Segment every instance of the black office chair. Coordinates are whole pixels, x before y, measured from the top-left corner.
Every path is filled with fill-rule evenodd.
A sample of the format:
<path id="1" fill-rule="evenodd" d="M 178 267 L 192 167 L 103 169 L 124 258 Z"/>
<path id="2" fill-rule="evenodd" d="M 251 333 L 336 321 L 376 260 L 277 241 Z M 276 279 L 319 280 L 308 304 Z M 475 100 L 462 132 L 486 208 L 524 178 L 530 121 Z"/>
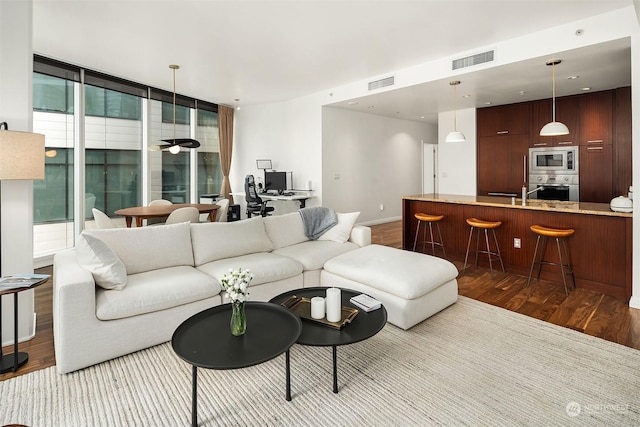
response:
<path id="1" fill-rule="evenodd" d="M 259 214 L 264 217 L 268 215 L 275 210 L 275 207 L 267 207 L 267 201 L 263 201 L 259 196 L 256 190 L 256 187 L 253 175 L 247 175 L 245 178 L 245 194 L 247 206 L 247 217 L 251 218 L 252 214 Z"/>

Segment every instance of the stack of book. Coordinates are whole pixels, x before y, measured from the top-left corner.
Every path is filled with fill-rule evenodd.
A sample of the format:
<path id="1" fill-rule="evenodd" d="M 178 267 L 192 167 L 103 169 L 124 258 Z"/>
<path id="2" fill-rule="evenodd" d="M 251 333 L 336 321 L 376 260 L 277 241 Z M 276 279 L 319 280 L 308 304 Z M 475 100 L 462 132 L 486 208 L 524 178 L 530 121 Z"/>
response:
<path id="1" fill-rule="evenodd" d="M 353 304 L 366 312 L 369 312 L 381 308 L 381 302 L 365 294 L 361 294 L 351 298 L 350 301 Z"/>

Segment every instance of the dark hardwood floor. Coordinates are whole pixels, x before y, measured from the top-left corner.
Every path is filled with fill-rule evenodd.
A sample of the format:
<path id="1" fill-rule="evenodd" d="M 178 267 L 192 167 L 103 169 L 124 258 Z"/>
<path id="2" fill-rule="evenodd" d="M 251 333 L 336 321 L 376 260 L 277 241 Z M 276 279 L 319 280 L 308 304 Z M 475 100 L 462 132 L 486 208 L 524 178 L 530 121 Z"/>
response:
<path id="1" fill-rule="evenodd" d="M 525 287 L 527 278 L 519 275 L 495 273 L 493 280 L 488 269 L 471 267 L 458 276 L 459 294 L 467 297 L 578 331 L 636 349 L 640 349 L 640 310 L 629 308 L 626 301 L 606 295 L 580 289 L 573 290 L 566 297 L 562 285 L 543 281 L 534 281 L 529 289 Z M 35 309 L 37 316 L 36 337 L 19 345 L 19 351 L 29 352 L 29 361 L 15 373 L 0 374 L 0 380 L 6 379 L 55 365 L 52 312 L 52 278 L 48 282 L 35 289 Z M 401 221 L 372 226 L 372 242 L 401 249 Z M 39 273 L 52 274 L 52 266 L 36 270 Z M 13 346 L 3 348 L 4 355 L 13 352 Z M 463 268 L 460 262 L 454 262 L 459 271 Z"/>

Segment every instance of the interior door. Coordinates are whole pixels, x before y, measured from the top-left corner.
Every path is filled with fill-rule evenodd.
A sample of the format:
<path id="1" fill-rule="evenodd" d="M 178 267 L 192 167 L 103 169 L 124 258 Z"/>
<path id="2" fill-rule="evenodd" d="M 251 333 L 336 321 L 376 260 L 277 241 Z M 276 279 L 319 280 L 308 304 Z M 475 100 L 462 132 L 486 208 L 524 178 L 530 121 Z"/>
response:
<path id="1" fill-rule="evenodd" d="M 437 144 L 423 143 L 423 176 L 422 193 L 425 194 L 437 193 Z"/>

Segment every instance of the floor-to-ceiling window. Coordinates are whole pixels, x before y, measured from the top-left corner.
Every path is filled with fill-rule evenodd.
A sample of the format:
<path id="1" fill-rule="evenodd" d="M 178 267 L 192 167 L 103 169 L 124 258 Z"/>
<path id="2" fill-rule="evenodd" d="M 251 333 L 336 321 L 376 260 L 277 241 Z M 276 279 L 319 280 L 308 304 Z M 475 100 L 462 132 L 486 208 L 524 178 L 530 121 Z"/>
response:
<path id="1" fill-rule="evenodd" d="M 34 254 L 37 259 L 75 245 L 74 223 L 79 223 L 73 212 L 83 212 L 87 228 L 92 226 L 92 207 L 123 221 L 113 213 L 120 208 L 145 204 L 156 198 L 164 198 L 175 202 L 196 202 L 200 194 L 219 193 L 221 178 L 217 123 L 217 105 L 177 94 L 174 113 L 173 93 L 153 88 L 35 55 L 34 60 L 34 131 L 45 135 L 46 158 L 45 165 L 45 179 L 34 182 Z M 172 155 L 168 150 L 150 151 L 163 145 L 161 139 L 196 137 L 202 145 L 194 155 L 187 149 Z M 191 192 L 191 182 L 197 182 L 197 192 Z M 145 198 L 143 184 L 147 184 Z"/>
<path id="2" fill-rule="evenodd" d="M 148 92 L 145 87 L 92 72 L 85 72 L 85 110 L 84 125 L 85 165 L 85 193 L 95 196 L 95 207 L 113 217 L 116 210 L 127 207 L 140 205 L 142 201 L 141 182 L 142 171 L 141 152 L 143 145 L 143 106 Z"/>
<path id="3" fill-rule="evenodd" d="M 73 228 L 75 200 L 73 196 L 74 186 L 74 142 L 77 136 L 76 132 L 75 99 L 78 92 L 80 77 L 79 70 L 72 67 L 54 66 L 47 62 L 34 62 L 33 87 L 33 132 L 45 134 L 45 180 L 34 180 L 34 253 L 51 253 L 73 245 Z"/>
<path id="4" fill-rule="evenodd" d="M 220 147 L 218 129 L 218 120 L 217 105 L 198 103 L 197 126 L 197 131 L 196 136 L 201 145 L 197 150 L 197 189 L 198 197 L 207 194 L 219 194 L 222 183 L 222 171 L 220 165 Z"/>

